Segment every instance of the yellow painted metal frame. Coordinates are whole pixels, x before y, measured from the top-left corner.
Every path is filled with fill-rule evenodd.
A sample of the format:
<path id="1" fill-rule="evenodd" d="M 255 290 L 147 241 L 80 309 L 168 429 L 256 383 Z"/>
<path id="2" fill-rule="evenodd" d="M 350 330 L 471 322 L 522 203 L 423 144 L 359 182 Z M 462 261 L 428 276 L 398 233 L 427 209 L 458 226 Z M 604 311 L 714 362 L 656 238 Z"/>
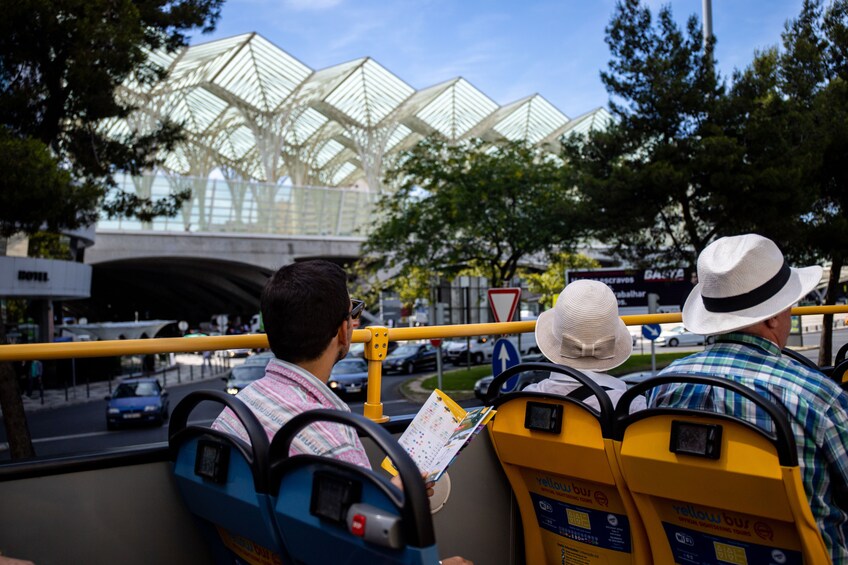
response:
<path id="1" fill-rule="evenodd" d="M 70 342 L 11 345 L 0 345 L 0 362 L 36 359 L 46 360 L 72 358 L 186 352 L 242 348 L 268 348 L 268 341 L 264 334 L 243 335 L 98 341 L 92 342 Z M 382 364 L 387 348 L 382 346 L 383 342 L 394 341 L 436 339 L 485 335 L 504 335 L 531 332 L 535 331 L 535 321 L 413 327 L 407 328 L 388 328 L 376 326 L 354 330 L 352 342 L 370 344 L 365 348 L 369 369 L 369 383 L 367 400 L 364 411 L 366 416 L 376 421 L 385 421 L 382 411 L 380 383 Z M 682 321 L 681 313 L 621 316 L 626 325 L 637 325 L 658 323 L 678 323 Z M 792 309 L 793 315 L 848 313 L 848 305 L 834 306 L 798 307 Z"/>

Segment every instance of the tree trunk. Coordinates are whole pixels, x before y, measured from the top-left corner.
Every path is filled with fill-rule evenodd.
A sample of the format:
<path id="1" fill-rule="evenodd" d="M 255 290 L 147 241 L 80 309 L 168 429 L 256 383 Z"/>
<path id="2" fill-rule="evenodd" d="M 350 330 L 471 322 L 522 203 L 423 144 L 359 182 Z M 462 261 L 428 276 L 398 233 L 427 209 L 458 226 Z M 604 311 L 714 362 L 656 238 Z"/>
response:
<path id="1" fill-rule="evenodd" d="M 832 352 L 833 314 L 827 314 L 823 316 L 819 358 L 817 363 L 821 367 L 830 366 L 832 363 Z M 844 259 L 841 254 L 834 254 L 832 258 L 832 263 L 826 291 L 825 302 L 826 306 L 835 304 L 836 297 L 839 281 Z"/>
<path id="2" fill-rule="evenodd" d="M 16 375 L 11 362 L 0 362 L 0 407 L 3 413 L 3 420 L 9 445 L 11 460 L 33 457 L 35 453 L 30 434 Z M 0 344 L 6 344 L 5 325 L 5 320 L 0 315 Z"/>

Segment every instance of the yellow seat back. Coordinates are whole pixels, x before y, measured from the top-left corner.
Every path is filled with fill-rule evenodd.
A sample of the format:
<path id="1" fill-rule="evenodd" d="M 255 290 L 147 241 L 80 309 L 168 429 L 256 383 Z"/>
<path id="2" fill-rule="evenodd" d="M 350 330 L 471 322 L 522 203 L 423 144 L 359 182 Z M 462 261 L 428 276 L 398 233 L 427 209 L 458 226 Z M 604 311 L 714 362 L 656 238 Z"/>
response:
<path id="1" fill-rule="evenodd" d="M 612 564 L 651 563 L 647 539 L 617 468 L 611 436 L 612 404 L 603 390 L 586 376 L 570 368 L 546 363 L 528 363 L 510 369 L 500 375 L 490 384 L 489 391 L 498 391 L 502 383 L 511 376 L 526 370 L 545 370 L 567 374 L 582 382 L 598 398 L 601 408 L 600 415 L 577 399 L 540 393 L 526 392 L 511 393 L 496 400 L 497 414 L 488 426 L 493 445 L 516 497 L 523 524 L 526 559 L 528 564 L 557 563 Z"/>
<path id="2" fill-rule="evenodd" d="M 766 563 L 830 563 L 830 557 L 810 510 L 801 479 L 793 433 L 783 409 L 750 389 L 726 379 L 688 375 L 664 375 L 640 383 L 626 392 L 615 410 L 615 449 L 623 476 L 647 531 L 652 553 L 657 563 L 745 564 Z M 702 411 L 657 407 L 630 414 L 628 408 L 631 399 L 651 388 L 668 383 L 688 383 L 721 387 L 745 397 L 755 404 L 774 422 L 775 432 L 771 433 L 733 416 Z"/>

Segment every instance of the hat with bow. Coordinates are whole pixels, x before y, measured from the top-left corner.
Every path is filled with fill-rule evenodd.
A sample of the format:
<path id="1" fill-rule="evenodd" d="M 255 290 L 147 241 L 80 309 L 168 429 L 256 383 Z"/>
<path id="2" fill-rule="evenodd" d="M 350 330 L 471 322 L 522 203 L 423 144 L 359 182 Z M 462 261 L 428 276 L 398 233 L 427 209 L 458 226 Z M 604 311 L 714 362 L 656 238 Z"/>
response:
<path id="1" fill-rule="evenodd" d="M 568 285 L 560 294 L 554 308 L 540 314 L 536 323 L 535 336 L 540 350 L 550 361 L 574 368 L 601 371 L 612 369 L 627 360 L 632 350 L 632 337 L 619 316 L 617 299 L 611 289 L 601 282 L 589 280 L 578 280 Z"/>

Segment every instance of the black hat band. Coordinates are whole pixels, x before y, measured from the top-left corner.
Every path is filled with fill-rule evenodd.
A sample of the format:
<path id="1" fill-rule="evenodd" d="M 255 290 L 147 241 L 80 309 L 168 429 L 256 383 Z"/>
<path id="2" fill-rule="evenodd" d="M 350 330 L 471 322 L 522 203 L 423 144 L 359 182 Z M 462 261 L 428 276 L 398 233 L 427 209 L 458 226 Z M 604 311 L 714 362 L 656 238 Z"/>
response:
<path id="1" fill-rule="evenodd" d="M 705 309 L 711 312 L 722 313 L 745 310 L 760 304 L 777 294 L 784 286 L 791 276 L 791 270 L 785 260 L 782 266 L 770 280 L 746 293 L 729 297 L 713 298 L 701 295 Z"/>

